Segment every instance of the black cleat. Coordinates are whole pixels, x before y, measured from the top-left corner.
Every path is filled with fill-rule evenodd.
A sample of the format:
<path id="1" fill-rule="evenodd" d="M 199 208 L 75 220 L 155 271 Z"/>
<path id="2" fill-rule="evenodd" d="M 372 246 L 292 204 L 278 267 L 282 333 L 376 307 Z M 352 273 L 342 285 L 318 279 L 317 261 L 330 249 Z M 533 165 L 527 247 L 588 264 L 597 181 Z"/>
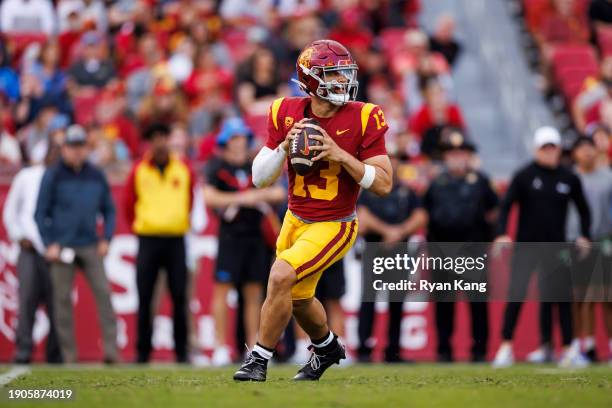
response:
<path id="1" fill-rule="evenodd" d="M 240 369 L 234 374 L 233 379 L 237 381 L 257 381 L 261 382 L 266 381 L 267 365 L 268 361 L 256 352 L 252 351 L 248 355 Z"/>
<path id="2" fill-rule="evenodd" d="M 294 377 L 293 380 L 298 381 L 318 381 L 319 379 L 328 368 L 334 364 L 339 364 L 339 361 L 346 358 L 345 347 L 336 340 L 336 347 L 331 350 L 331 351 L 324 353 L 311 345 L 309 349 L 312 353 L 309 360 L 298 372 Z"/>

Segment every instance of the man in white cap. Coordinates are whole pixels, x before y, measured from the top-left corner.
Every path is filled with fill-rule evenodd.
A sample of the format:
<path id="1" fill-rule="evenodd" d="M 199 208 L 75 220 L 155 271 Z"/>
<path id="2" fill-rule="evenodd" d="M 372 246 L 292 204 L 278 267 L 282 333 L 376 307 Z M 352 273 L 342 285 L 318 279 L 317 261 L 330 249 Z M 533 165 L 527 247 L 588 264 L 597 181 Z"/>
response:
<path id="1" fill-rule="evenodd" d="M 569 202 L 574 202 L 580 217 L 580 235 L 575 242 L 581 248 L 588 247 L 591 217 L 580 180 L 571 170 L 560 166 L 561 148 L 561 136 L 554 127 L 541 127 L 534 134 L 535 160 L 519 170 L 513 177 L 500 210 L 497 243 L 512 242 L 507 233 L 508 220 L 511 207 L 515 204 L 519 204 L 519 215 L 516 242 L 549 243 L 561 243 L 566 241 L 566 233 L 565 229 Z M 493 363 L 494 367 L 505 367 L 513 364 L 514 358 L 512 347 L 512 340 L 522 304 L 527 292 L 528 285 L 533 271 L 538 270 L 538 285 L 542 302 L 540 311 L 541 347 L 542 354 L 550 354 L 551 347 L 552 305 L 558 305 L 564 352 L 559 365 L 566 366 L 574 366 L 578 364 L 578 356 L 572 353 L 570 347 L 572 336 L 571 305 L 571 285 L 568 271 L 561 266 L 558 253 L 561 245 L 527 245 L 523 244 L 516 247 L 512 259 L 508 301 L 505 312 L 502 336 L 503 340 Z"/>

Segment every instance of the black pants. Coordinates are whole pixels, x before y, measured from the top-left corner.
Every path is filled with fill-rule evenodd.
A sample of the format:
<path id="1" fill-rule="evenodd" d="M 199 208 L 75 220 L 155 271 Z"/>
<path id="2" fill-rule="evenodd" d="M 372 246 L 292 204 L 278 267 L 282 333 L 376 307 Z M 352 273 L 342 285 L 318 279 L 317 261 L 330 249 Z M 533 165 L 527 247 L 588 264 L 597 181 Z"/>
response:
<path id="1" fill-rule="evenodd" d="M 387 346 L 385 350 L 385 361 L 398 361 L 400 358 L 400 334 L 403 309 L 403 302 L 389 302 L 388 314 L 388 327 Z M 372 334 L 375 316 L 375 302 L 362 302 L 360 307 L 358 328 L 359 342 L 359 346 L 358 353 L 361 358 L 369 359 L 372 351 L 372 349 L 367 343 Z"/>
<path id="2" fill-rule="evenodd" d="M 15 362 L 30 362 L 33 346 L 32 331 L 35 320 L 35 314 L 39 304 L 45 304 L 50 326 L 46 347 L 46 360 L 50 363 L 62 363 L 62 357 L 56 333 L 53 312 L 53 304 L 52 287 L 48 265 L 44 258 L 33 249 L 21 249 L 16 265 L 19 282 L 19 310 L 16 334 L 16 343 Z"/>
<path id="3" fill-rule="evenodd" d="M 504 340 L 512 340 L 522 305 L 526 295 L 531 276 L 537 269 L 538 285 L 540 293 L 540 320 L 541 344 L 547 345 L 551 343 L 552 323 L 552 304 L 557 305 L 563 345 L 570 345 L 572 338 L 572 318 L 571 307 L 572 287 L 569 270 L 562 265 L 559 259 L 559 252 L 552 248 L 549 252 L 542 246 L 535 245 L 531 249 L 525 245 L 513 256 L 509 289 L 509 301 L 505 311 L 502 336 Z"/>
<path id="4" fill-rule="evenodd" d="M 472 337 L 473 341 L 471 350 L 472 354 L 472 358 L 476 361 L 482 360 L 486 355 L 488 339 L 488 310 L 486 302 L 473 301 L 469 303 L 471 318 Z M 450 341 L 454 330 L 455 312 L 455 302 L 444 302 L 435 302 L 435 313 L 438 342 L 437 352 L 439 357 L 446 357 L 452 360 L 452 350 Z"/>
<path id="5" fill-rule="evenodd" d="M 139 246 L 136 264 L 137 272 L 137 285 L 139 301 L 138 318 L 137 355 L 138 362 L 145 362 L 149 360 L 152 347 L 151 343 L 153 314 L 151 309 L 153 294 L 159 270 L 163 268 L 167 274 L 168 286 L 173 304 L 173 329 L 176 357 L 179 362 L 187 362 L 187 295 L 186 291 L 188 275 L 186 264 L 186 255 L 184 237 L 161 237 L 139 236 Z"/>

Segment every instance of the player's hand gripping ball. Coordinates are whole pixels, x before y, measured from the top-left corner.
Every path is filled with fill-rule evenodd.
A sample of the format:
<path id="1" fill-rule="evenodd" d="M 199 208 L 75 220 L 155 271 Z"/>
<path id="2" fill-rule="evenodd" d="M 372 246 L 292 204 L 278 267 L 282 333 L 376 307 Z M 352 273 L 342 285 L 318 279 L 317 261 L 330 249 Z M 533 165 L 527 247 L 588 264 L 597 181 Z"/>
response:
<path id="1" fill-rule="evenodd" d="M 308 136 L 313 135 L 323 136 L 321 132 L 310 125 L 320 126 L 319 122 L 313 119 L 308 119 L 304 122 L 304 126 L 300 131 L 289 143 L 289 152 L 290 162 L 296 173 L 300 175 L 305 175 L 317 167 L 318 162 L 313 160 L 320 152 L 317 150 L 310 149 L 314 146 L 319 146 L 323 143 Z"/>

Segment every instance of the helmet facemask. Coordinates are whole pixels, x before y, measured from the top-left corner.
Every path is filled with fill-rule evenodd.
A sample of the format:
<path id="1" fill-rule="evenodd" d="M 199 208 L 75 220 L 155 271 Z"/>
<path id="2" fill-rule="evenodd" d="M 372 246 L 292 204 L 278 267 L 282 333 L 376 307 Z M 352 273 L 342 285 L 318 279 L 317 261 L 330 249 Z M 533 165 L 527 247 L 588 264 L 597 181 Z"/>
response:
<path id="1" fill-rule="evenodd" d="M 315 95 L 337 106 L 342 106 L 352 100 L 356 100 L 358 89 L 357 72 L 358 68 L 356 64 L 349 64 L 341 66 L 332 66 L 326 67 L 316 66 L 310 69 L 302 65 L 299 66 L 305 74 L 315 79 L 319 84 Z M 305 92 L 312 94 L 305 85 L 298 81 L 296 81 Z M 342 77 L 342 80 L 337 80 Z"/>

